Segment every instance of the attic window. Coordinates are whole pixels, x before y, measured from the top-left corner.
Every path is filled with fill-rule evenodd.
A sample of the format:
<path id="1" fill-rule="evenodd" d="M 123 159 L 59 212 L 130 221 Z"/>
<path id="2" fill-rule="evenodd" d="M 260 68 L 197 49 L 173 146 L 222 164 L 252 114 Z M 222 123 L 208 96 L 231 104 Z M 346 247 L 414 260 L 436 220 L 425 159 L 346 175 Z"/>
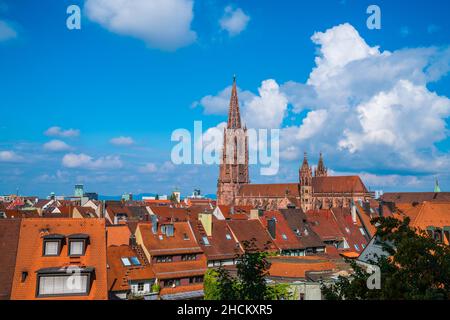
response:
<path id="1" fill-rule="evenodd" d="M 360 251 L 360 249 L 358 245 L 356 244 L 354 244 L 355 249 L 358 251 Z"/>
<path id="2" fill-rule="evenodd" d="M 361 227 L 359 228 L 362 235 L 365 236 L 366 234 L 363 228 Z"/>
<path id="3" fill-rule="evenodd" d="M 130 257 L 129 259 L 134 266 L 140 266 L 141 264 L 139 260 L 136 256 L 132 256 L 134 257 Z"/>
<path id="4" fill-rule="evenodd" d="M 286 234 L 282 234 L 282 238 L 285 240 L 287 240 L 287 238 Z"/>
<path id="5" fill-rule="evenodd" d="M 62 245 L 63 239 L 64 241 L 64 236 L 54 234 L 56 235 L 48 235 L 44 236 L 43 247 L 43 255 L 46 256 L 58 256 L 60 253 Z"/>
<path id="6" fill-rule="evenodd" d="M 231 238 L 230 234 L 226 234 L 226 238 L 227 240 L 231 240 Z"/>
<path id="7" fill-rule="evenodd" d="M 121 259 L 121 260 L 124 266 L 131 266 L 130 260 L 128 258 L 124 257 L 122 258 Z"/>
<path id="8" fill-rule="evenodd" d="M 202 237 L 203 243 L 205 245 L 210 245 L 208 238 L 205 236 Z"/>
<path id="9" fill-rule="evenodd" d="M 184 233 L 183 236 L 184 241 L 185 240 L 189 240 L 189 237 L 187 233 Z"/>

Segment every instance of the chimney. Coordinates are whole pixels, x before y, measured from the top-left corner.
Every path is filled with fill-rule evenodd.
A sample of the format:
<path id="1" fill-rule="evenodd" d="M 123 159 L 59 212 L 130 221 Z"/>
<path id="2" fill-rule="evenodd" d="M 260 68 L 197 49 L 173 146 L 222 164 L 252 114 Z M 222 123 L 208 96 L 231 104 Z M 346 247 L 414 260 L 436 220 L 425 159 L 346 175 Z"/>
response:
<path id="1" fill-rule="evenodd" d="M 212 235 L 212 214 L 210 213 L 200 213 L 198 216 L 198 220 L 201 222 L 204 229 L 208 237 Z"/>
<path id="2" fill-rule="evenodd" d="M 136 238 L 134 234 L 131 234 L 129 238 L 129 246 L 133 248 L 134 246 L 135 248 L 137 244 L 136 242 Z"/>
<path id="3" fill-rule="evenodd" d="M 263 215 L 263 210 L 259 209 L 251 209 L 250 212 L 250 220 L 256 220 Z"/>
<path id="4" fill-rule="evenodd" d="M 383 201 L 382 199 L 379 203 L 379 216 L 382 217 L 383 217 Z"/>
<path id="5" fill-rule="evenodd" d="M 353 200 L 352 199 L 351 206 L 351 215 L 353 223 L 355 224 L 357 223 L 357 219 L 356 214 L 357 216 L 356 207 L 356 206 Z"/>
<path id="6" fill-rule="evenodd" d="M 274 218 L 272 218 L 267 220 L 267 229 L 269 233 L 273 240 L 274 239 L 276 238 L 276 219 Z"/>

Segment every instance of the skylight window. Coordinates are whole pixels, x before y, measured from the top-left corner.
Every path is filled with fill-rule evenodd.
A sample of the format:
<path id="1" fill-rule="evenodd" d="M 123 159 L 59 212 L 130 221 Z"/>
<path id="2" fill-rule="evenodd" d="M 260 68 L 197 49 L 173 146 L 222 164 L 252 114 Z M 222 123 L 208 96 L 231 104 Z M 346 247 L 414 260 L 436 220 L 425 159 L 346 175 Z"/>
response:
<path id="1" fill-rule="evenodd" d="M 210 245 L 208 238 L 205 236 L 202 237 L 203 243 L 205 245 Z"/>
<path id="2" fill-rule="evenodd" d="M 350 234 L 350 231 L 348 227 L 345 227 L 346 232 Z"/>
<path id="3" fill-rule="evenodd" d="M 287 238 L 286 234 L 282 234 L 282 238 L 285 240 L 287 240 Z"/>
<path id="4" fill-rule="evenodd" d="M 129 259 L 127 258 L 121 258 L 122 262 L 124 266 L 130 266 L 131 264 Z"/>
<path id="5" fill-rule="evenodd" d="M 231 240 L 231 238 L 230 234 L 226 234 L 226 238 L 227 240 Z"/>
<path id="6" fill-rule="evenodd" d="M 137 266 L 141 265 L 141 264 L 138 258 L 134 256 L 132 257 L 129 258 L 129 259 L 133 265 Z"/>
<path id="7" fill-rule="evenodd" d="M 356 244 L 354 244 L 355 249 L 358 251 L 360 251 L 359 246 Z"/>
<path id="8" fill-rule="evenodd" d="M 361 227 L 360 226 L 360 231 L 363 236 L 365 236 L 366 235 L 364 229 Z"/>

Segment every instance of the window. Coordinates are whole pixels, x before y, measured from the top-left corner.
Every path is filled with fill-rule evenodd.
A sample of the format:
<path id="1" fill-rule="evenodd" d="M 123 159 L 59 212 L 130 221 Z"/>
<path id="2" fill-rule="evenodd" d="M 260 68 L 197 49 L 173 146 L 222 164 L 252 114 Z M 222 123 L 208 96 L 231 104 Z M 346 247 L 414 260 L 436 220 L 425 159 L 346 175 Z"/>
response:
<path id="1" fill-rule="evenodd" d="M 184 233 L 183 236 L 184 241 L 185 240 L 189 240 L 189 237 L 187 233 Z"/>
<path id="2" fill-rule="evenodd" d="M 58 241 L 44 241 L 44 255 L 47 256 L 55 256 L 59 255 L 59 250 L 60 242 Z"/>
<path id="3" fill-rule="evenodd" d="M 359 246 L 356 244 L 354 244 L 355 249 L 358 251 L 360 251 Z"/>
<path id="4" fill-rule="evenodd" d="M 189 283 L 191 284 L 198 283 L 202 283 L 203 281 L 203 277 L 201 276 L 198 276 L 194 277 L 190 277 L 189 279 Z"/>
<path id="5" fill-rule="evenodd" d="M 286 234 L 282 234 L 282 238 L 285 240 L 287 240 L 287 238 Z"/>
<path id="6" fill-rule="evenodd" d="M 141 283 L 138 283 L 137 287 L 137 291 L 140 292 L 144 291 L 144 283 L 140 282 Z"/>
<path id="7" fill-rule="evenodd" d="M 124 257 L 125 258 L 121 258 L 122 262 L 124 266 L 130 266 L 131 264 L 128 258 Z"/>
<path id="8" fill-rule="evenodd" d="M 350 234 L 350 231 L 348 227 L 345 227 L 345 231 L 349 234 Z"/>
<path id="9" fill-rule="evenodd" d="M 202 237 L 203 243 L 205 245 L 210 245 L 208 238 L 205 236 Z"/>
<path id="10" fill-rule="evenodd" d="M 88 294 L 88 282 L 89 276 L 85 274 L 77 274 L 67 275 L 38 276 L 38 296 L 70 295 L 77 295 Z"/>
<path id="11" fill-rule="evenodd" d="M 230 234 L 226 234 L 226 238 L 227 240 L 231 240 L 231 238 Z"/>
<path id="12" fill-rule="evenodd" d="M 182 255 L 181 259 L 183 260 L 181 261 L 189 261 L 196 260 L 196 255 L 194 254 L 190 254 L 188 255 Z"/>
<path id="13" fill-rule="evenodd" d="M 158 256 L 156 257 L 156 261 L 157 263 L 166 262 L 172 262 L 172 256 Z"/>
<path id="14" fill-rule="evenodd" d="M 363 228 L 361 227 L 359 228 L 362 235 L 365 236 L 366 234 Z"/>
<path id="15" fill-rule="evenodd" d="M 178 279 L 170 279 L 172 280 L 168 280 L 164 281 L 164 287 L 172 287 L 179 286 L 180 284 L 180 280 Z"/>
<path id="16" fill-rule="evenodd" d="M 141 264 L 138 258 L 134 256 L 132 257 L 129 258 L 129 259 L 133 265 L 137 266 L 141 265 Z"/>
<path id="17" fill-rule="evenodd" d="M 77 240 L 73 240 L 69 241 L 69 255 L 72 256 L 80 256 L 84 255 L 84 241 L 80 240 L 76 241 Z"/>

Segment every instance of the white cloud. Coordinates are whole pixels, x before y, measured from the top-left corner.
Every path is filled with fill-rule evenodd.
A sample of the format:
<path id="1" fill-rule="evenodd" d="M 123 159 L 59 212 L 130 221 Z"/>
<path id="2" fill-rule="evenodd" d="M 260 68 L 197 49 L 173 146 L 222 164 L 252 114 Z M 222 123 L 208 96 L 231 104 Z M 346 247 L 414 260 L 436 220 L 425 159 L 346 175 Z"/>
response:
<path id="1" fill-rule="evenodd" d="M 229 106 L 230 98 L 231 94 L 232 86 L 228 86 L 216 95 L 208 95 L 193 103 L 194 107 L 199 105 L 203 107 L 205 114 L 227 114 Z M 254 98 L 254 94 L 249 91 L 243 91 L 237 88 L 239 99 L 240 104 L 244 105 Z"/>
<path id="2" fill-rule="evenodd" d="M 339 161 L 340 166 L 352 167 L 359 166 L 359 169 L 370 170 L 382 169 L 422 172 L 443 171 L 450 163 L 449 156 L 438 151 L 434 144 L 447 137 L 445 121 L 450 116 L 450 101 L 447 97 L 439 96 L 428 89 L 427 84 L 440 79 L 449 71 L 450 53 L 449 48 L 433 48 L 403 49 L 392 52 L 386 51 L 381 52 L 378 47 L 370 47 L 351 25 L 343 24 L 313 35 L 312 39 L 318 46 L 318 54 L 315 60 L 316 65 L 305 84 L 290 81 L 281 86 L 281 91 L 293 106 L 293 112 L 297 113 L 306 110 L 307 115 L 302 124 L 282 130 L 281 144 L 282 150 L 281 155 L 286 159 L 291 159 L 305 151 L 313 152 L 326 151 L 327 155 Z"/>
<path id="3" fill-rule="evenodd" d="M 7 151 L 0 151 L 0 162 L 18 162 L 22 160 L 23 159 L 22 157 L 18 155 L 13 151 L 5 150 Z"/>
<path id="4" fill-rule="evenodd" d="M 122 146 L 127 146 L 132 145 L 134 144 L 134 140 L 130 137 L 119 136 L 121 137 L 112 138 L 109 142 L 115 145 Z"/>
<path id="5" fill-rule="evenodd" d="M 238 91 L 241 113 L 244 122 L 248 128 L 276 128 L 280 127 L 287 110 L 288 101 L 286 95 L 282 93 L 279 86 L 274 79 L 269 79 L 262 82 L 258 89 L 259 95 L 256 95 L 249 91 Z M 214 96 L 208 95 L 202 98 L 199 102 L 195 102 L 194 105 L 199 105 L 203 106 L 205 114 L 227 114 L 229 106 L 231 91 L 231 86 L 224 89 Z"/>
<path id="6" fill-rule="evenodd" d="M 153 173 L 157 171 L 158 170 L 156 164 L 152 163 L 148 163 L 143 166 L 139 168 L 139 172 L 144 173 Z"/>
<path id="7" fill-rule="evenodd" d="M 256 96 L 245 105 L 243 109 L 243 117 L 245 122 L 249 128 L 279 128 L 286 114 L 288 101 L 285 95 L 280 92 L 280 88 L 276 81 L 271 79 L 263 81 L 261 86 L 258 90 L 260 96 Z"/>
<path id="8" fill-rule="evenodd" d="M 6 41 L 17 37 L 17 33 L 12 26 L 5 21 L 0 20 L 0 41 Z"/>
<path id="9" fill-rule="evenodd" d="M 191 23 L 193 19 L 193 0 L 86 0 L 85 9 L 88 17 L 93 21 L 98 23 L 108 30 L 123 35 L 131 36 L 145 41 L 151 47 L 166 50 L 173 50 L 190 44 L 196 40 L 196 33 L 191 30 Z"/>
<path id="10" fill-rule="evenodd" d="M 68 137 L 74 137 L 79 136 L 79 130 L 75 129 L 69 129 L 65 130 L 60 127 L 56 126 L 52 126 L 54 127 L 51 127 L 45 131 L 45 135 L 49 136 Z"/>
<path id="11" fill-rule="evenodd" d="M 72 149 L 71 146 L 70 146 L 63 141 L 59 140 L 52 140 L 44 144 L 44 149 L 48 151 L 66 151 Z"/>
<path id="12" fill-rule="evenodd" d="M 80 168 L 92 170 L 113 169 L 121 168 L 124 165 L 118 156 L 111 156 L 101 157 L 95 160 L 90 156 L 82 153 L 78 154 L 71 153 L 65 155 L 62 160 L 63 167 L 72 168 Z"/>
<path id="13" fill-rule="evenodd" d="M 247 25 L 250 20 L 250 17 L 244 13 L 242 9 L 240 8 L 233 9 L 233 6 L 227 6 L 224 10 L 224 16 L 218 21 L 222 29 L 227 31 L 231 37 L 237 35 L 246 29 Z"/>

